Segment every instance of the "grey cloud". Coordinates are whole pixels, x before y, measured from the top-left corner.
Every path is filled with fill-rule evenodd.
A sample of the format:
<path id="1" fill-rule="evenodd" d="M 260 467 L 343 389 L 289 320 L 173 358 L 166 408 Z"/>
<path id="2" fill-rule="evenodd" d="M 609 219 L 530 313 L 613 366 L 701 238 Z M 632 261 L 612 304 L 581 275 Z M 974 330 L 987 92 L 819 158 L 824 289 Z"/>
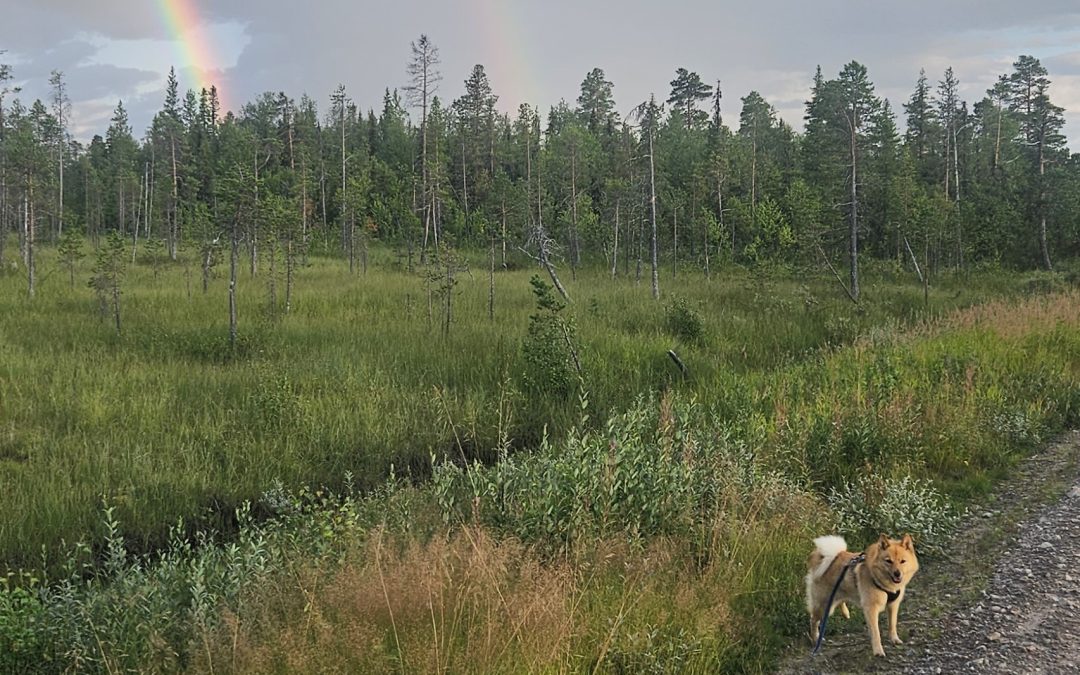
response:
<path id="1" fill-rule="evenodd" d="M 199 11 L 214 21 L 243 23 L 250 42 L 235 65 L 221 76 L 226 99 L 235 105 L 266 91 L 307 92 L 325 105 L 330 91 L 341 82 L 361 108 L 380 107 L 383 89 L 403 86 L 410 41 L 425 31 L 441 49 L 444 80 L 439 96 L 448 101 L 462 93 L 462 83 L 474 63 L 484 63 L 503 109 L 513 112 L 521 101 L 540 105 L 543 110 L 563 99 L 572 102 L 587 71 L 601 66 L 614 83 L 619 110 L 625 112 L 653 92 L 665 98 L 676 66 L 698 71 L 706 81 L 722 80 L 725 117 L 734 120 L 741 97 L 754 88 L 775 104 L 789 123 L 801 127 L 802 108 L 816 64 L 830 77 L 852 58 L 866 64 L 880 94 L 888 97 L 899 115 L 922 66 L 935 84 L 948 64 L 956 69 L 966 99 L 976 101 L 1021 52 L 1044 57 L 1062 104 L 1079 98 L 1073 75 L 1080 72 L 1080 56 L 1072 46 L 1080 32 L 1080 4 L 1073 0 L 912 0 L 906 3 L 857 0 L 775 0 L 738 5 L 702 0 L 673 0 L 666 3 L 626 0 L 616 5 L 598 0 L 417 0 L 400 4 L 346 1 L 198 0 Z M 162 18 L 155 2 L 40 0 L 15 10 L 18 44 L 50 44 L 54 37 L 89 31 L 118 38 L 163 36 Z M 1069 132 L 1080 135 L 1080 110 L 1070 114 Z"/>
<path id="2" fill-rule="evenodd" d="M 114 39 L 160 38 L 167 36 L 168 27 L 161 6 L 161 0 L 21 0 L 16 0 L 16 6 L 5 12 L 5 21 L 11 34 L 12 50 L 29 47 L 38 48 L 80 33 L 97 33 Z M 193 0 L 182 0 L 185 4 Z"/>

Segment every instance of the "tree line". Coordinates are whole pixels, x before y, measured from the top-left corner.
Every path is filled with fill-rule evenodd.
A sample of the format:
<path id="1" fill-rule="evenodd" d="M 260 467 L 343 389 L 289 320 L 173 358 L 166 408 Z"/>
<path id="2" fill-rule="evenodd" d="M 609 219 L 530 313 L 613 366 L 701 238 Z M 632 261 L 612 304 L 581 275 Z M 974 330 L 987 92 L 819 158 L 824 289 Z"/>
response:
<path id="1" fill-rule="evenodd" d="M 309 250 L 345 255 L 352 269 L 365 268 L 368 245 L 376 239 L 395 249 L 407 268 L 433 260 L 449 246 L 484 248 L 503 266 L 522 253 L 546 268 L 564 296 L 556 269 L 603 263 L 613 276 L 649 277 L 656 296 L 662 275 L 709 274 L 719 265 L 827 265 L 858 303 L 860 255 L 911 264 L 920 276 L 986 263 L 1051 270 L 1056 259 L 1080 255 L 1080 157 L 1069 154 L 1063 134 L 1063 109 L 1050 102 L 1050 77 L 1037 58 L 1022 55 L 977 102 L 961 100 L 959 79 L 950 67 L 936 83 L 921 71 L 902 110 L 904 133 L 891 103 L 877 95 L 866 67 L 852 60 L 832 78 L 816 69 L 801 132 L 795 131 L 762 95 L 753 90 L 739 101 L 737 117 L 725 117 L 720 85 L 679 67 L 666 90 L 640 103 L 625 117 L 615 110 L 614 85 L 598 67 L 584 76 L 576 102 L 560 101 L 543 116 L 537 107 L 523 103 L 514 115 L 503 113 L 483 65 L 469 72 L 462 97 L 446 103 L 438 95 L 441 74 L 438 48 L 424 35 L 412 44 L 405 87 L 385 90 L 380 110 L 363 110 L 341 85 L 323 113 L 310 97 L 266 92 L 236 111 L 223 112 L 215 88 L 181 93 L 174 71 L 168 77 L 163 105 L 139 140 L 120 101 L 107 130 L 85 144 L 71 138 L 70 105 L 64 73 L 53 72 L 49 100 L 20 101 L 11 65 L 0 65 L 0 263 L 9 270 L 4 244 L 15 232 L 33 295 L 34 244 L 83 233 L 93 240 L 111 232 L 127 240 L 133 258 L 142 249 L 176 260 L 185 249 L 202 267 L 203 287 L 228 250 L 234 281 L 241 254 L 252 275 L 284 276 L 287 299 L 295 266 Z"/>

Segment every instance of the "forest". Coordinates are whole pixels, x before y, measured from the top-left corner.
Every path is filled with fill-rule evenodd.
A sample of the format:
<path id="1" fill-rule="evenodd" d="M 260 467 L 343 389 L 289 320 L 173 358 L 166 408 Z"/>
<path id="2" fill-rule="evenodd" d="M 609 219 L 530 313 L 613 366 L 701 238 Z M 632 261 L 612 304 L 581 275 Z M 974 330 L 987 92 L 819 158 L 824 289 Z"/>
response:
<path id="1" fill-rule="evenodd" d="M 497 247 L 501 266 L 516 252 L 571 270 L 600 261 L 616 276 L 651 270 L 654 296 L 660 257 L 708 276 L 719 264 L 821 264 L 823 257 L 844 261 L 851 298 L 859 298 L 858 254 L 911 262 L 929 273 L 987 263 L 1052 270 L 1054 260 L 1080 253 L 1080 165 L 1064 145 L 1063 110 L 1050 100 L 1050 77 L 1037 58 L 1022 55 L 977 102 L 960 100 L 958 77 L 950 67 L 937 82 L 920 71 L 900 115 L 876 94 L 868 69 L 853 60 L 831 78 L 817 69 L 806 106 L 803 132 L 796 132 L 759 93 L 750 91 L 726 118 L 721 88 L 680 67 L 667 88 L 622 116 L 617 112 L 613 85 L 599 68 L 585 75 L 576 103 L 558 102 L 543 118 L 538 107 L 523 104 L 514 116 L 502 112 L 482 64 L 467 75 L 464 95 L 448 104 L 436 94 L 442 77 L 438 48 L 424 35 L 413 44 L 404 88 L 387 89 L 378 112 L 354 102 L 342 85 L 331 94 L 331 108 L 321 114 L 312 98 L 267 92 L 235 111 L 222 112 L 216 89 L 180 92 L 174 72 L 153 123 L 136 140 L 121 101 L 107 130 L 84 144 L 71 138 L 65 75 L 53 72 L 51 100 L 26 103 L 11 97 L 12 67 L 0 69 L 0 153 L 0 233 L 17 232 L 33 293 L 32 249 L 36 242 L 61 241 L 65 232 L 82 232 L 94 240 L 111 231 L 176 260 L 182 248 L 197 254 L 206 277 L 235 238 L 253 273 L 280 258 L 289 269 L 308 250 L 345 255 L 353 269 L 373 241 L 394 247 L 409 268 L 437 254 L 444 243 L 463 248 Z"/>

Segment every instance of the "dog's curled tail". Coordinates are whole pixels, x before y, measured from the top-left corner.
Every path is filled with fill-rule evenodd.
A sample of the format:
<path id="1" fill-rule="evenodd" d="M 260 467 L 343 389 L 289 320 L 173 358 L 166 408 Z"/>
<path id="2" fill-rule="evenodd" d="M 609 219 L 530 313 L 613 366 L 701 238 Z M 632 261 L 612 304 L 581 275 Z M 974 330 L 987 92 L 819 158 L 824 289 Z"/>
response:
<path id="1" fill-rule="evenodd" d="M 832 561 L 839 553 L 847 550 L 847 544 L 843 537 L 831 535 L 814 538 L 815 552 L 822 556 L 823 560 L 814 573 L 815 578 L 820 577 L 830 565 Z"/>
<path id="2" fill-rule="evenodd" d="M 812 615 L 815 602 L 813 590 L 814 582 L 826 572 L 838 554 L 847 550 L 847 544 L 843 537 L 831 535 L 814 538 L 815 549 L 810 558 L 810 568 L 806 576 L 807 606 Z"/>

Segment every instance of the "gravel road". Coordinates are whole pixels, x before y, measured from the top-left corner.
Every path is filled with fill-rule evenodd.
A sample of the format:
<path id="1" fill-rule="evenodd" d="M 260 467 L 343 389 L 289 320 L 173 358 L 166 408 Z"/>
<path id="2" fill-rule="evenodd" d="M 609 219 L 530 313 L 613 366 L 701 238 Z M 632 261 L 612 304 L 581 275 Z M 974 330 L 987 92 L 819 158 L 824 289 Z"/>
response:
<path id="1" fill-rule="evenodd" d="M 948 630 L 938 639 L 921 649 L 916 648 L 917 657 L 906 664 L 907 672 L 934 673 L 1080 673 L 1080 480 L 1075 482 L 1061 500 L 1021 525 L 1020 531 L 997 563 L 989 583 L 975 604 L 950 613 L 946 619 Z"/>

